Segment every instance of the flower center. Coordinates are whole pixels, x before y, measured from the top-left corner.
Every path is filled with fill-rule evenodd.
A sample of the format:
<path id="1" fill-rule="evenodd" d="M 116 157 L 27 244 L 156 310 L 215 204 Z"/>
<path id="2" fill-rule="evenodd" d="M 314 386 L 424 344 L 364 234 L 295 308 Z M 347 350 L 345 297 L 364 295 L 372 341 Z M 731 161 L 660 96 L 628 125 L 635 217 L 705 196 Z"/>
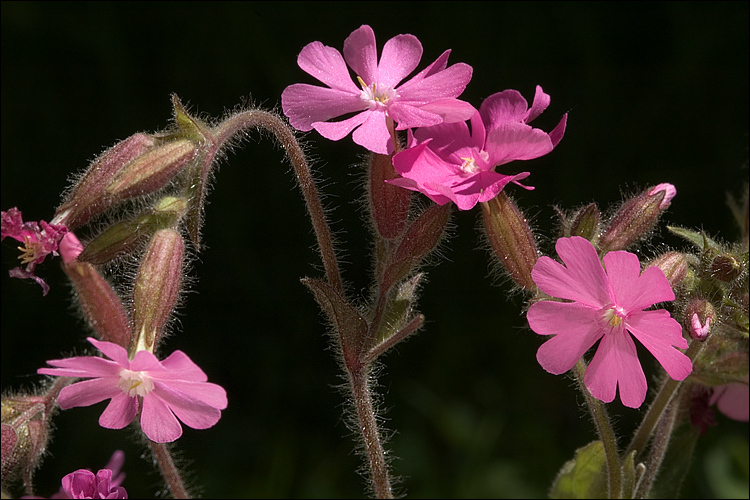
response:
<path id="1" fill-rule="evenodd" d="M 133 371 L 126 369 L 122 369 L 119 375 L 121 380 L 118 383 L 118 387 L 130 397 L 140 396 L 144 396 L 153 390 L 154 384 L 151 378 L 142 372 L 137 371 Z"/>
<path id="2" fill-rule="evenodd" d="M 27 236 L 24 236 L 24 246 L 17 247 L 22 253 L 18 258 L 21 260 L 22 264 L 27 264 L 36 261 L 39 257 L 39 255 L 43 249 L 43 246 L 41 242 L 33 240 Z"/>
<path id="3" fill-rule="evenodd" d="M 611 306 L 613 307 L 605 308 L 603 313 L 603 317 L 610 327 L 610 332 L 619 331 L 623 324 L 625 313 L 620 307 L 616 306 Z"/>
<path id="4" fill-rule="evenodd" d="M 397 97 L 396 91 L 388 87 L 377 88 L 377 84 L 373 82 L 370 86 L 366 85 L 361 77 L 357 76 L 357 79 L 363 89 L 361 93 L 361 99 L 369 103 L 370 109 L 374 109 L 386 107 L 389 100 Z"/>
<path id="5" fill-rule="evenodd" d="M 463 164 L 459 167 L 463 173 L 470 174 L 475 174 L 479 172 L 480 168 L 475 162 L 474 157 L 462 157 L 459 159 L 463 160 Z"/>

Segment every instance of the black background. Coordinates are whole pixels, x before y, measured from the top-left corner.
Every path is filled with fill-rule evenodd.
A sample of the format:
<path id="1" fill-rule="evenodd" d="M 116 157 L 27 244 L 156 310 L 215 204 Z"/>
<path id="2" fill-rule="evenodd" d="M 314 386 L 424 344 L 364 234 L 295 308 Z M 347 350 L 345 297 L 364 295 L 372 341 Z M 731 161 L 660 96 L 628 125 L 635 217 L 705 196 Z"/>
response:
<path id="1" fill-rule="evenodd" d="M 699 227 L 718 237 L 732 240 L 738 234 L 724 202 L 727 191 L 739 195 L 748 173 L 748 3 L 712 3 L 266 2 L 2 3 L 2 210 L 18 206 L 27 220 L 50 219 L 69 178 L 107 147 L 137 131 L 155 131 L 165 127 L 171 115 L 169 97 L 174 91 L 197 112 L 214 118 L 244 102 L 278 108 L 282 89 L 295 82 L 316 83 L 295 65 L 300 48 L 315 39 L 340 50 L 347 35 L 364 23 L 373 26 L 379 45 L 401 32 L 416 35 L 425 47 L 420 69 L 451 47 L 450 63 L 465 62 L 474 67 L 474 77 L 462 97 L 478 107 L 484 97 L 514 87 L 530 100 L 538 83 L 552 98 L 550 107 L 533 125 L 548 131 L 569 111 L 567 134 L 554 153 L 515 168 L 531 171 L 532 192 L 509 188 L 533 219 L 548 253 L 555 238 L 552 204 L 570 209 L 595 200 L 605 209 L 640 188 L 671 181 L 679 192 L 664 220 L 671 224 Z M 192 264 L 194 280 L 165 353 L 181 348 L 229 393 L 229 405 L 217 427 L 202 432 L 186 428 L 177 446 L 195 493 L 208 497 L 361 497 L 364 483 L 355 471 L 361 464 L 342 416 L 346 398 L 334 387 L 342 382 L 316 304 L 298 278 L 322 275 L 309 222 L 289 168 L 272 142 L 257 135 L 220 166 L 206 212 L 204 238 L 208 247 Z M 439 265 L 430 267 L 419 308 L 428 318 L 425 330 L 387 355 L 379 386 L 387 429 L 396 430 L 388 445 L 405 493 L 414 497 L 543 497 L 561 464 L 595 435 L 571 380 L 546 374 L 534 359 L 541 340 L 526 328 L 521 299 L 492 271 L 477 228 L 479 209 L 453 215 L 454 229 Z M 2 391 L 33 387 L 46 360 L 83 351 L 87 332 L 71 307 L 70 290 L 56 261 L 49 261 L 38 268 L 53 290 L 43 298 L 39 287 L 6 276 L 16 262 L 15 241 L 2 244 Z M 78 468 L 100 469 L 115 448 L 127 451 L 125 484 L 131 497 L 154 496 L 162 483 L 129 439 L 130 432 L 101 429 L 96 423 L 104 405 L 61 412 L 55 419 L 55 438 L 38 476 L 38 494 L 52 495 L 63 475 Z M 333 144 L 312 133 L 305 137 L 342 248 L 344 275 L 354 296 L 368 285 L 368 236 L 360 217 L 362 151 L 348 138 Z M 684 493 L 685 497 L 722 497 L 747 488 L 748 425 L 719 417 L 700 444 Z M 612 404 L 619 431 L 628 435 L 640 412 Z M 640 250 L 646 256 L 681 243 L 662 230 Z M 732 455 L 746 457 L 740 470 L 733 469 Z M 653 358 L 642 358 L 650 374 Z"/>

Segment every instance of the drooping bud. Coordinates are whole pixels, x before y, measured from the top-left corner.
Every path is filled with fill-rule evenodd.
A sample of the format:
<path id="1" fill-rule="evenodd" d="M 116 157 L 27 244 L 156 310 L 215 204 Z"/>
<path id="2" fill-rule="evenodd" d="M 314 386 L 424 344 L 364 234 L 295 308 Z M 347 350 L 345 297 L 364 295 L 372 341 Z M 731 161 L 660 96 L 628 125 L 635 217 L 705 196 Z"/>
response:
<path id="1" fill-rule="evenodd" d="M 400 177 L 392 164 L 392 155 L 385 155 L 372 153 L 369 159 L 368 172 L 370 208 L 377 234 L 381 237 L 387 239 L 395 239 L 402 235 L 406 227 L 412 191 L 388 184 L 384 181 Z"/>
<path id="2" fill-rule="evenodd" d="M 678 252 L 667 252 L 648 263 L 648 267 L 656 266 L 660 268 L 673 288 L 684 281 L 688 273 L 688 262 L 685 254 Z"/>
<path id="3" fill-rule="evenodd" d="M 188 203 L 186 198 L 167 196 L 158 201 L 151 212 L 132 219 L 119 222 L 112 225 L 87 244 L 84 250 L 79 257 L 80 261 L 98 265 L 107 263 L 117 258 L 130 253 L 137 249 L 152 237 L 157 230 L 174 227 L 187 211 Z"/>
<path id="4" fill-rule="evenodd" d="M 688 304 L 685 313 L 685 323 L 688 331 L 693 339 L 697 339 L 702 341 L 706 339 L 716 319 L 716 311 L 712 304 L 708 301 L 699 297 L 693 297 Z"/>
<path id="5" fill-rule="evenodd" d="M 141 133 L 137 133 L 106 151 L 94 161 L 85 174 L 66 198 L 64 202 L 57 210 L 54 222 L 64 224 L 72 230 L 87 222 L 90 218 L 104 210 L 109 205 L 109 201 L 105 195 L 106 188 L 123 167 L 156 144 L 156 140 L 151 136 Z"/>
<path id="6" fill-rule="evenodd" d="M 183 275 L 184 241 L 182 237 L 176 230 L 164 229 L 156 232 L 146 251 L 136 278 L 134 292 L 134 332 L 137 337 L 135 351 L 144 350 L 153 353 L 164 330 L 170 319 L 178 300 Z"/>
<path id="7" fill-rule="evenodd" d="M 623 250 L 648 234 L 655 225 L 659 217 L 668 206 L 676 191 L 672 184 L 660 184 L 655 187 L 647 189 L 639 195 L 625 202 L 614 216 L 604 231 L 599 242 L 599 249 L 602 254 L 617 250 Z"/>
<path id="8" fill-rule="evenodd" d="M 538 253 L 533 234 L 525 218 L 513 201 L 502 191 L 498 196 L 487 202 L 482 202 L 482 213 L 487 237 L 495 254 L 508 272 L 513 281 L 527 291 L 532 291 L 537 287 L 531 276 L 531 272 L 538 259 Z"/>
<path id="9" fill-rule="evenodd" d="M 110 283 L 100 274 L 95 266 L 86 262 L 73 261 L 62 265 L 64 271 L 74 285 L 81 310 L 90 325 L 97 333 L 98 337 L 102 340 L 115 343 L 127 349 L 131 341 L 130 326 L 130 320 L 122 302 Z"/>
<path id="10" fill-rule="evenodd" d="M 5 488 L 6 481 L 15 479 L 20 473 L 27 488 L 27 493 L 31 488 L 33 473 L 43 454 L 48 441 L 49 411 L 47 401 L 43 396 L 15 396 L 2 399 L 1 411 L 2 429 L 2 483 Z"/>

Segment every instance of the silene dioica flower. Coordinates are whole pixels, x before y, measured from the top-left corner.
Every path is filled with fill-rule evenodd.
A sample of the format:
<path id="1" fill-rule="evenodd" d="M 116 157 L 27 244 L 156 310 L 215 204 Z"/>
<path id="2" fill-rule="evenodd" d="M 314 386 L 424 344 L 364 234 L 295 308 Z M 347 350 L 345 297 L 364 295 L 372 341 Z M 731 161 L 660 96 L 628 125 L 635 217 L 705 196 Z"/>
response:
<path id="1" fill-rule="evenodd" d="M 647 348 L 673 379 L 682 381 L 692 372 L 692 363 L 687 356 L 675 348 L 686 349 L 688 345 L 679 323 L 664 309 L 643 310 L 657 303 L 676 299 L 672 289 L 659 267 L 649 267 L 642 272 L 638 257 L 633 253 L 622 251 L 608 252 L 603 259 L 603 266 L 592 243 L 581 237 L 559 238 L 556 244 L 556 250 L 564 265 L 548 257 L 541 257 L 533 269 L 532 277 L 540 290 L 548 295 L 573 302 L 540 301 L 531 305 L 527 315 L 531 329 L 541 335 L 554 335 L 537 351 L 537 359 L 543 368 L 552 374 L 562 374 L 571 369 L 590 347 L 602 339 L 585 373 L 584 382 L 593 396 L 605 402 L 613 402 L 618 386 L 621 400 L 625 406 L 636 408 L 641 407 L 647 392 L 647 383 L 631 335 Z"/>
<path id="2" fill-rule="evenodd" d="M 88 338 L 91 343 L 109 359 L 92 356 L 84 356 L 48 361 L 53 368 L 41 368 L 37 372 L 45 375 L 90 378 L 61 389 L 58 402 L 62 409 L 92 405 L 107 399 L 111 400 L 99 419 L 100 426 L 118 430 L 128 425 L 141 409 L 140 424 L 147 437 L 157 443 L 173 442 L 182 435 L 182 428 L 178 420 L 195 429 L 206 429 L 216 424 L 221 416 L 221 411 L 227 407 L 226 391 L 217 384 L 208 383 L 206 374 L 182 351 L 176 351 L 161 362 L 149 351 L 138 351 L 131 362 L 126 350 L 117 344 Z"/>
<path id="3" fill-rule="evenodd" d="M 396 154 L 393 159 L 394 168 L 403 176 L 386 182 L 412 190 L 421 192 L 440 205 L 453 201 L 460 210 L 472 209 L 477 203 L 492 200 L 510 181 L 515 183 L 529 176 L 529 171 L 507 176 L 495 171 L 496 167 L 517 160 L 527 160 L 540 157 L 552 151 L 564 136 L 567 113 L 549 134 L 528 124 L 548 107 L 551 98 L 538 85 L 532 106 L 528 108 L 527 102 L 517 90 L 507 90 L 494 94 L 483 101 L 479 110 L 470 119 L 471 130 L 466 122 L 441 124 L 416 130 L 412 135 L 410 131 L 406 150 Z"/>
<path id="4" fill-rule="evenodd" d="M 316 130 L 327 139 L 340 140 L 354 130 L 353 141 L 375 153 L 388 154 L 393 151 L 394 122 L 399 123 L 395 130 L 468 120 L 475 111 L 471 105 L 457 99 L 471 79 L 472 69 L 468 64 L 460 63 L 446 67 L 450 50 L 446 50 L 437 60 L 405 83 L 399 84 L 417 67 L 422 55 L 422 45 L 415 36 L 407 34 L 399 35 L 387 41 L 378 61 L 375 36 L 371 26 L 363 25 L 352 33 L 344 42 L 343 56 L 339 51 L 316 41 L 304 47 L 298 57 L 298 63 L 301 69 L 328 86 L 322 87 L 305 84 L 293 84 L 282 92 L 282 108 L 292 126 L 302 131 Z M 327 120 L 351 113 L 356 115 L 337 122 Z M 356 76 L 356 84 L 351 77 L 347 65 L 353 70 Z"/>

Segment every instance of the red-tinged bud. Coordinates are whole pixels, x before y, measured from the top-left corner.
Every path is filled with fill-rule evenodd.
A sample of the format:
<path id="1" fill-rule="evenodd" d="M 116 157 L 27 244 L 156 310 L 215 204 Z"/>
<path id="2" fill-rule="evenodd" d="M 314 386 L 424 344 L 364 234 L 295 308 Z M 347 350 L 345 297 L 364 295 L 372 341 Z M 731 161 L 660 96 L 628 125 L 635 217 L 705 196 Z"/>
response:
<path id="1" fill-rule="evenodd" d="M 106 188 L 107 195 L 111 196 L 116 202 L 132 197 L 155 192 L 165 186 L 194 156 L 197 147 L 190 141 L 182 139 L 166 143 L 155 148 L 135 159 L 122 169 Z"/>
<path id="2" fill-rule="evenodd" d="M 574 216 L 570 226 L 569 236 L 580 236 L 591 241 L 594 245 L 599 237 L 601 218 L 600 211 L 595 203 L 591 203 L 578 211 Z"/>
<path id="3" fill-rule="evenodd" d="M 487 202 L 482 203 L 483 219 L 487 237 L 493 251 L 508 272 L 513 281 L 525 290 L 531 291 L 537 288 L 532 278 L 531 272 L 538 259 L 538 254 L 533 234 L 526 219 L 510 197 L 502 191 L 498 196 Z"/>
<path id="4" fill-rule="evenodd" d="M 41 396 L 15 396 L 2 399 L 1 411 L 2 429 L 2 482 L 4 489 L 7 481 L 15 479 L 21 475 L 29 493 L 33 474 L 43 454 L 48 441 L 49 413 L 50 406 L 47 399 Z"/>
<path id="5" fill-rule="evenodd" d="M 88 322 L 101 340 L 115 343 L 127 349 L 131 341 L 130 319 L 120 298 L 111 285 L 98 271 L 94 265 L 86 262 L 71 261 L 73 262 L 63 264 L 63 269 L 75 287 L 80 308 Z"/>
<path id="6" fill-rule="evenodd" d="M 691 299 L 686 308 L 684 322 L 691 338 L 703 341 L 707 338 L 716 320 L 716 312 L 714 306 L 708 301 L 702 298 L 695 297 Z"/>
<path id="7" fill-rule="evenodd" d="M 648 265 L 648 267 L 656 266 L 660 268 L 673 288 L 684 281 L 688 273 L 688 263 L 687 258 L 684 254 L 677 252 L 668 252 L 653 260 Z"/>
<path id="8" fill-rule="evenodd" d="M 371 211 L 377 233 L 381 237 L 387 239 L 394 239 L 400 237 L 406 228 L 407 220 L 412 192 L 402 188 L 388 184 L 384 181 L 400 177 L 392 164 L 392 155 L 370 154 L 368 173 L 369 177 L 369 199 Z"/>
<path id="9" fill-rule="evenodd" d="M 743 265 L 742 261 L 732 254 L 728 253 L 723 253 L 714 258 L 710 265 L 710 271 L 712 276 L 717 279 L 724 282 L 730 282 L 738 278 L 743 273 Z"/>
<path id="10" fill-rule="evenodd" d="M 137 336 L 135 351 L 146 350 L 153 353 L 163 332 L 171 317 L 177 303 L 183 275 L 184 241 L 181 235 L 175 230 L 166 229 L 156 232 L 147 249 L 137 275 L 134 292 L 134 331 Z"/>
<path id="11" fill-rule="evenodd" d="M 144 134 L 138 133 L 119 143 L 105 152 L 95 160 L 58 209 L 53 221 L 67 226 L 70 231 L 86 223 L 92 217 L 100 213 L 109 206 L 111 202 L 105 195 L 106 188 L 122 168 L 156 144 L 155 138 Z"/>
<path id="12" fill-rule="evenodd" d="M 600 253 L 605 254 L 611 251 L 622 250 L 646 236 L 654 227 L 659 217 L 669 205 L 669 201 L 674 197 L 676 191 L 671 184 L 660 184 L 625 202 L 617 212 L 604 231 L 599 242 Z"/>

